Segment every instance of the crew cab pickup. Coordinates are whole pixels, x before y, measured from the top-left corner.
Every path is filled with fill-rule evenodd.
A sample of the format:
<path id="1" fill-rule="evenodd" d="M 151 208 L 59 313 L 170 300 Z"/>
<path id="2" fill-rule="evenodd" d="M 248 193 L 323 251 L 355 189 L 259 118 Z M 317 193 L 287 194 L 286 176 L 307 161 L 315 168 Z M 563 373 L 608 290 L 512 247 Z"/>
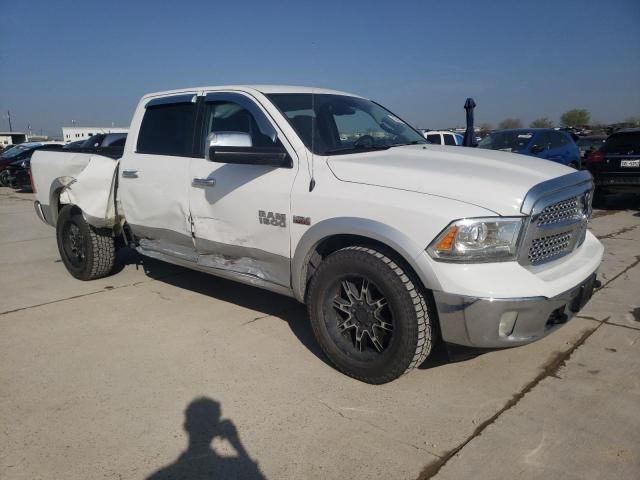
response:
<path id="1" fill-rule="evenodd" d="M 68 271 L 78 279 L 89 280 L 111 274 L 118 245 L 130 245 L 141 254 L 291 296 L 307 304 L 312 329 L 322 349 L 339 370 L 362 381 L 379 384 L 392 380 L 424 362 L 436 341 L 481 348 L 511 347 L 538 340 L 569 320 L 590 299 L 604 247 L 587 229 L 594 185 L 590 173 L 536 158 L 497 151 L 430 145 L 423 136 L 390 111 L 365 98 L 337 91 L 285 86 L 233 86 L 186 89 L 145 95 L 136 109 L 121 159 L 92 153 L 36 152 L 32 161 L 36 213 L 45 222 L 56 227 L 59 252 Z"/>

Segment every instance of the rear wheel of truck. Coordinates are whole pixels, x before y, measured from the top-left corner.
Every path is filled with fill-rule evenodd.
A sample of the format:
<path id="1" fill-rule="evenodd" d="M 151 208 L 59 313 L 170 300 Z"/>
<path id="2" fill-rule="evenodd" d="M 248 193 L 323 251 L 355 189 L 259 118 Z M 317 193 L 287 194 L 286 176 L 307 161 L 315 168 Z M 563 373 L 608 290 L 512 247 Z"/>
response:
<path id="1" fill-rule="evenodd" d="M 348 247 L 329 255 L 319 266 L 312 279 L 309 287 L 308 306 L 312 327 L 316 338 L 325 354 L 340 371 L 359 380 L 373 384 L 382 384 L 393 380 L 421 364 L 431 352 L 434 316 L 432 308 L 412 275 L 386 254 L 372 248 L 362 247 Z"/>
<path id="2" fill-rule="evenodd" d="M 88 224 L 83 217 L 81 211 L 75 206 L 67 205 L 60 212 L 57 222 L 56 229 L 58 249 L 62 260 L 67 269 L 75 278 L 86 281 L 100 278 L 109 275 L 113 269 L 115 258 L 115 242 L 109 230 L 100 230 Z"/>

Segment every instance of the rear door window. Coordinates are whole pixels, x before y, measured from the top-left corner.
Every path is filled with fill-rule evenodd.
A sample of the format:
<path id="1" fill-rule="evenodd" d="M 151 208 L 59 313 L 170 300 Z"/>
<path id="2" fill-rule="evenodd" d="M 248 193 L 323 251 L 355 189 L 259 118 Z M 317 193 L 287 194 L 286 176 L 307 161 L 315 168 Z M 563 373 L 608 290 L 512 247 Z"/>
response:
<path id="1" fill-rule="evenodd" d="M 548 134 L 550 138 L 549 147 L 549 149 L 554 149 L 559 148 L 568 143 L 566 140 L 566 138 L 563 134 L 556 132 L 551 132 Z"/>
<path id="2" fill-rule="evenodd" d="M 440 136 L 440 134 L 427 134 L 427 137 L 426 137 L 428 141 L 434 144 L 442 144 Z"/>
<path id="3" fill-rule="evenodd" d="M 191 102 L 171 103 L 148 106 L 141 124 L 137 144 L 137 153 L 153 154 L 175 156 L 192 156 L 193 152 L 195 117 L 196 119 L 196 104 Z"/>
<path id="4" fill-rule="evenodd" d="M 533 145 L 541 147 L 545 150 L 555 148 L 551 146 L 554 144 L 554 138 L 550 132 L 538 132 L 534 138 Z"/>
<path id="5" fill-rule="evenodd" d="M 444 144 L 447 145 L 454 145 L 455 147 L 456 143 L 455 138 L 453 134 L 443 134 L 444 140 Z"/>

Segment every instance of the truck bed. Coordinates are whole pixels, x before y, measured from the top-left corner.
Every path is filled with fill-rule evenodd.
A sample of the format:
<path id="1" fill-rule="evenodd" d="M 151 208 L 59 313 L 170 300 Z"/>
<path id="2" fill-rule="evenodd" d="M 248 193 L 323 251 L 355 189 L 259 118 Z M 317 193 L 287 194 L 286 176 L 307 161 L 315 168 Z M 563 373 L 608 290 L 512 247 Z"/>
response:
<path id="1" fill-rule="evenodd" d="M 90 152 L 84 153 L 73 150 L 41 151 L 34 152 L 31 162 L 31 173 L 35 191 L 36 200 L 42 205 L 43 211 L 52 213 L 47 221 L 54 225 L 59 204 L 74 204 L 81 208 L 87 221 L 96 227 L 111 226 L 116 222 L 115 187 L 120 155 L 115 159 L 115 151 L 107 152 L 89 148 Z"/>

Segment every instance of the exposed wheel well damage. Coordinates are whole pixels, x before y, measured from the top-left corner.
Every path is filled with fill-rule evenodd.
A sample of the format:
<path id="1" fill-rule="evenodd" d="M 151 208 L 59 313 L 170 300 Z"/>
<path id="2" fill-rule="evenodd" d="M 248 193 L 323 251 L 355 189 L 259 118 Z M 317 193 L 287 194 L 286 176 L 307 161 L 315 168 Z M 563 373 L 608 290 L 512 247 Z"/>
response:
<path id="1" fill-rule="evenodd" d="M 55 226 L 58 216 L 64 205 L 71 203 L 67 198 L 65 202 L 63 194 L 68 185 L 69 185 L 75 181 L 75 179 L 71 177 L 61 177 L 56 179 L 52 182 L 49 195 L 51 212 L 52 214 L 52 222 Z"/>

